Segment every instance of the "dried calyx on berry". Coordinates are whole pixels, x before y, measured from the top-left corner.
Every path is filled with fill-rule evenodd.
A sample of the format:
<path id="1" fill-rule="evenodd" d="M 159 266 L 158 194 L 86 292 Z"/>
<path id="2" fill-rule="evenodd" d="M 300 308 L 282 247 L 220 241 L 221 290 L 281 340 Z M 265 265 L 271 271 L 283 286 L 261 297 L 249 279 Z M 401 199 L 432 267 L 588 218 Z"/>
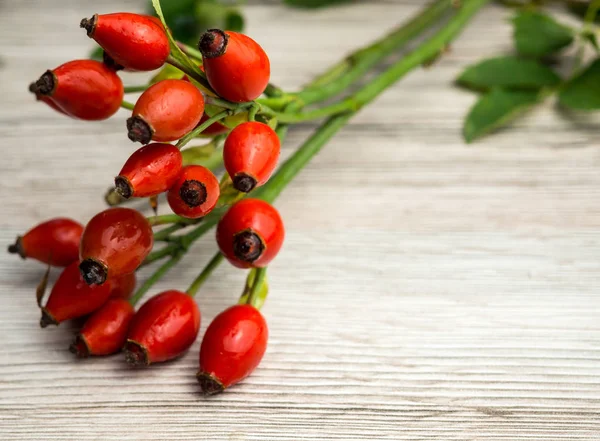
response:
<path id="1" fill-rule="evenodd" d="M 223 30 L 217 29 L 208 29 L 201 37 L 198 44 L 198 47 L 204 58 L 215 58 L 224 54 L 227 47 L 229 37 Z"/>
<path id="2" fill-rule="evenodd" d="M 256 186 L 258 182 L 255 178 L 247 174 L 243 173 L 238 173 L 232 178 L 234 188 L 241 192 L 247 193 L 253 190 Z"/>
<path id="3" fill-rule="evenodd" d="M 85 18 L 81 20 L 80 24 L 80 28 L 82 28 L 86 30 L 88 36 L 90 37 L 93 35 L 98 19 L 98 14 L 96 13 L 90 18 Z"/>
<path id="4" fill-rule="evenodd" d="M 207 198 L 207 193 L 206 186 L 201 182 L 197 180 L 186 180 L 181 186 L 179 192 L 181 198 L 187 205 L 191 207 L 195 207 L 199 206 L 205 202 Z"/>
<path id="5" fill-rule="evenodd" d="M 126 177 L 122 176 L 117 176 L 115 179 L 115 192 L 123 198 L 128 199 L 132 197 L 133 193 L 133 188 L 130 182 Z"/>
<path id="6" fill-rule="evenodd" d="M 154 132 L 152 128 L 141 116 L 137 115 L 127 119 L 127 123 L 128 137 L 131 141 L 135 142 L 139 142 L 143 144 L 148 144 L 152 139 Z"/>
<path id="7" fill-rule="evenodd" d="M 233 243 L 233 250 L 236 257 L 245 262 L 251 263 L 258 259 L 262 254 L 265 248 L 264 242 L 258 234 L 252 230 L 248 229 L 235 235 Z"/>
<path id="8" fill-rule="evenodd" d="M 47 70 L 36 82 L 30 84 L 29 91 L 37 95 L 51 95 L 55 89 L 56 85 L 56 76 L 51 70 Z"/>
<path id="9" fill-rule="evenodd" d="M 103 264 L 93 259 L 89 258 L 82 261 L 79 266 L 80 271 L 81 275 L 85 282 L 89 285 L 100 285 L 104 283 L 107 279 L 108 271 L 107 267 Z"/>

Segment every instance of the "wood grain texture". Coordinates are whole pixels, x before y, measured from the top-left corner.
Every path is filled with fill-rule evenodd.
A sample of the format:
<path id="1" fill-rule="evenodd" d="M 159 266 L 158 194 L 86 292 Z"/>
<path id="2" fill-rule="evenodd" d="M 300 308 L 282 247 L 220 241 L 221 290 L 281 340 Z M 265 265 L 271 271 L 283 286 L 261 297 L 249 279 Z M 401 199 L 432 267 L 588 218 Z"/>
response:
<path id="1" fill-rule="evenodd" d="M 76 362 L 67 349 L 74 327 L 40 330 L 33 290 L 44 268 L 0 252 L 0 440 L 209 440 L 213 441 L 404 440 L 600 440 L 600 139 L 597 115 L 562 117 L 550 101 L 510 129 L 468 147 L 460 139 L 460 124 L 475 96 L 450 86 L 460 69 L 484 56 L 510 50 L 510 30 L 505 9 L 491 6 L 481 13 L 445 57 L 430 69 L 412 73 L 353 120 L 294 182 L 277 203 L 287 225 L 287 244 L 270 272 L 271 295 L 264 309 L 272 333 L 268 351 L 258 371 L 242 385 L 210 400 L 200 397 L 195 379 L 199 341 L 182 359 L 145 370 L 128 369 L 120 356 Z M 66 214 L 85 221 L 104 206 L 100 196 L 134 147 L 124 136 L 125 110 L 109 121 L 92 124 L 65 119 L 36 103 L 26 91 L 28 83 L 47 69 L 74 57 L 84 57 L 92 45 L 76 23 L 94 12 L 139 9 L 143 1 L 21 0 L 0 2 L 0 134 L 2 138 L 0 243 L 7 244 L 32 224 L 49 217 Z M 289 89 L 299 86 L 344 52 L 365 43 L 417 10 L 421 0 L 373 1 L 310 13 L 289 10 L 275 3 L 252 2 L 247 8 L 249 33 L 264 45 L 271 57 L 274 81 Z M 199 295 L 204 325 L 238 296 L 245 274 L 223 265 Z M 206 237 L 156 289 L 186 287 L 215 249 L 213 237 Z M 284 153 L 289 154 L 315 127 L 309 123 L 292 131 Z M 128 74 L 129 85 L 140 81 Z"/>

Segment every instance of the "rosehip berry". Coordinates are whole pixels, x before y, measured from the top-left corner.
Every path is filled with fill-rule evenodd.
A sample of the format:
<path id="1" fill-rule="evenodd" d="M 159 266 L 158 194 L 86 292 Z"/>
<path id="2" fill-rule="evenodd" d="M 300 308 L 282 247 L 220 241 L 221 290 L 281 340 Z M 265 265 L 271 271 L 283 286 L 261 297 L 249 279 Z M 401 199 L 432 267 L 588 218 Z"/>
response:
<path id="1" fill-rule="evenodd" d="M 261 186 L 269 179 L 277 164 L 280 152 L 280 144 L 278 136 L 268 125 L 258 122 L 247 122 L 239 125 L 231 131 L 225 142 L 223 151 L 224 165 L 231 178 L 236 189 L 243 192 L 249 192 L 257 186 Z"/>
<path id="2" fill-rule="evenodd" d="M 35 83 L 31 83 L 29 87 L 29 91 L 35 94 L 36 98 L 36 100 L 41 101 L 45 103 L 51 108 L 56 111 L 64 115 L 70 116 L 66 113 L 66 112 L 61 109 L 52 99 L 51 97 L 43 95 L 36 93 L 37 89 L 36 83 L 34 82 Z"/>
<path id="3" fill-rule="evenodd" d="M 193 298 L 188 294 L 175 290 L 171 290 L 160 293 L 148 300 L 139 310 L 133 318 L 127 337 L 127 342 L 124 348 L 127 362 L 134 365 L 148 365 L 152 363 L 166 361 L 177 357 L 183 353 L 192 345 L 196 338 L 200 327 L 200 312 Z"/>
<path id="4" fill-rule="evenodd" d="M 101 62 L 90 60 L 76 60 L 64 64 L 51 71 L 44 73 L 29 89 L 38 96 L 44 96 L 52 98 L 52 102 L 65 113 L 72 117 L 84 120 L 101 120 L 111 117 L 120 107 L 124 92 L 122 81 L 115 72 Z"/>
<path id="5" fill-rule="evenodd" d="M 146 145 L 152 140 L 163 142 L 173 141 L 180 138 L 197 126 L 204 112 L 204 99 L 200 90 L 190 83 L 182 80 L 168 79 L 159 82 L 148 88 L 139 98 L 135 105 L 132 116 L 127 121 L 128 137 L 134 142 L 138 141 Z"/>
<path id="6" fill-rule="evenodd" d="M 153 243 L 153 234 L 152 229 L 146 218 L 136 210 L 125 208 L 109 208 L 93 217 L 86 226 L 82 236 L 80 247 L 80 269 L 84 280 L 89 284 L 103 284 L 107 279 L 133 272 L 137 269 L 152 249 Z"/>
<path id="7" fill-rule="evenodd" d="M 105 303 L 101 308 L 96 311 L 89 317 L 69 348 L 71 352 L 82 358 L 92 355 L 98 356 L 105 355 L 109 355 L 120 351 L 125 343 L 128 330 L 131 321 L 135 313 L 133 306 L 125 300 L 120 298 L 112 298 Z"/>
<path id="8" fill-rule="evenodd" d="M 45 307 L 42 308 L 42 316 L 40 322 L 40 326 L 44 328 L 51 324 L 57 325 L 64 321 L 84 316 L 94 311 L 103 305 L 110 296 L 110 284 L 100 285 L 88 285 L 81 277 L 78 266 L 79 261 L 75 261 L 65 268 L 62 272 L 54 285 Z"/>
<path id="9" fill-rule="evenodd" d="M 246 198 L 234 204 L 220 220 L 217 229 L 217 243 L 222 253 L 234 266 L 242 268 L 257 267 L 265 267 L 270 263 L 280 250 L 284 239 L 284 229 L 283 222 L 277 210 L 266 202 L 256 199 Z"/>
<path id="10" fill-rule="evenodd" d="M 142 147 L 132 154 L 125 164 L 115 180 L 116 191 L 124 198 L 137 197 L 147 197 L 157 195 L 168 190 L 175 182 L 181 170 L 183 160 L 180 150 L 172 144 L 153 143 Z"/>
<path id="11" fill-rule="evenodd" d="M 79 256 L 79 246 L 81 237 L 83 230 L 83 226 L 74 220 L 67 218 L 56 218 L 44 222 L 36 226 L 30 230 L 23 236 L 18 236 L 16 242 L 8 247 L 9 253 L 18 254 L 24 259 L 29 257 L 50 265 L 64 267 L 78 260 Z"/>
<path id="12" fill-rule="evenodd" d="M 259 364 L 266 350 L 268 335 L 268 329 L 265 319 L 257 309 L 250 305 L 245 304 L 233 306 L 219 314 L 211 323 L 207 329 L 201 345 L 200 356 L 200 367 L 197 377 L 203 393 L 210 395 L 218 393 L 248 377 Z"/>
<path id="13" fill-rule="evenodd" d="M 237 102 L 251 101 L 259 97 L 268 85 L 270 74 L 270 64 L 269 59 L 262 47 L 249 37 L 245 35 L 230 31 L 224 31 L 217 29 L 211 29 L 201 36 L 198 47 L 203 56 L 203 62 L 208 82 L 217 94 L 230 101 Z"/>
<path id="14" fill-rule="evenodd" d="M 110 297 L 115 298 L 128 299 L 134 291 L 136 286 L 136 272 L 125 274 L 118 276 L 112 278 L 108 281 L 110 285 Z"/>
<path id="15" fill-rule="evenodd" d="M 161 67 L 165 62 L 170 52 L 169 42 L 162 24 L 157 24 L 157 18 L 131 13 L 113 13 L 101 15 L 95 14 L 91 19 L 82 19 L 80 26 L 86 30 L 89 37 L 94 39 L 108 54 L 118 64 L 130 70 L 141 71 L 149 71 Z"/>
<path id="16" fill-rule="evenodd" d="M 169 205 L 175 214 L 188 218 L 198 218 L 204 216 L 213 210 L 219 198 L 220 193 L 219 182 L 213 173 L 205 167 L 197 165 L 191 165 L 183 167 L 175 183 L 170 189 L 167 194 L 167 198 Z"/>

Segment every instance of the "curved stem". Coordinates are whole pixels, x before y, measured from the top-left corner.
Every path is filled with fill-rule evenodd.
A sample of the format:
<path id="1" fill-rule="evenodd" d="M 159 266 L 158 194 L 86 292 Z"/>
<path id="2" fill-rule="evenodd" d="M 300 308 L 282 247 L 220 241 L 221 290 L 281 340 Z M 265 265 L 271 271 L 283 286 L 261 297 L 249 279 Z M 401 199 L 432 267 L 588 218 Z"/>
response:
<path id="1" fill-rule="evenodd" d="M 198 291 L 205 281 L 218 266 L 223 260 L 223 255 L 219 252 L 217 252 L 204 268 L 201 272 L 192 283 L 186 292 L 193 297 Z"/>
<path id="2" fill-rule="evenodd" d="M 192 139 L 198 136 L 203 131 L 214 123 L 219 121 L 230 115 L 231 111 L 223 111 L 210 118 L 203 123 L 199 125 L 193 130 L 186 135 L 177 142 L 176 146 L 180 149 L 188 143 Z"/>
<path id="3" fill-rule="evenodd" d="M 133 110 L 135 105 L 133 103 L 123 100 L 121 104 L 121 107 L 125 109 L 132 110 Z"/>
<path id="4" fill-rule="evenodd" d="M 363 87 L 351 96 L 339 102 L 315 110 L 291 114 L 278 114 L 279 121 L 287 123 L 300 122 L 350 112 L 356 112 L 363 106 L 371 101 L 387 88 L 413 69 L 438 55 L 455 36 L 461 31 L 468 21 L 488 0 L 463 0 L 463 4 L 453 18 L 440 30 L 432 37 L 375 78 L 372 82 Z"/>
<path id="5" fill-rule="evenodd" d="M 181 49 L 183 53 L 192 58 L 196 61 L 201 65 L 203 60 L 201 52 L 195 48 L 179 41 L 176 42 L 177 46 Z"/>
<path id="6" fill-rule="evenodd" d="M 144 92 L 149 86 L 150 85 L 137 85 L 135 86 L 125 86 L 124 88 L 124 92 L 125 94 L 132 93 Z"/>
<path id="7" fill-rule="evenodd" d="M 365 74 L 372 68 L 395 51 L 402 47 L 421 34 L 453 7 L 453 0 L 436 0 L 424 9 L 416 16 L 408 22 L 395 29 L 374 43 L 353 53 L 337 64 L 333 66 L 295 96 L 306 104 L 323 101 L 336 95 L 343 91 Z"/>
<path id="8" fill-rule="evenodd" d="M 255 307 L 256 301 L 260 291 L 261 286 L 264 282 L 266 276 L 267 268 L 257 268 L 255 274 L 254 282 L 248 297 L 247 304 Z"/>
<path id="9" fill-rule="evenodd" d="M 200 70 L 198 73 L 187 66 L 183 65 L 174 58 L 169 56 L 166 61 L 169 64 L 185 73 L 188 77 L 199 83 L 203 88 L 212 93 L 214 93 L 205 76 Z"/>
<path id="10" fill-rule="evenodd" d="M 168 256 L 171 256 L 182 247 L 180 245 L 175 243 L 170 243 L 170 244 L 159 250 L 151 252 L 140 266 L 141 267 L 145 266 L 156 261 Z"/>
<path id="11" fill-rule="evenodd" d="M 182 224 L 174 224 L 158 232 L 154 233 L 154 241 L 161 241 L 168 240 L 171 234 L 180 230 L 186 227 L 188 225 Z"/>
<path id="12" fill-rule="evenodd" d="M 184 218 L 180 216 L 173 214 L 165 215 L 153 216 L 146 218 L 151 226 L 155 226 L 160 225 L 177 223 L 184 224 L 193 224 L 199 222 L 199 219 L 192 219 Z"/>
<path id="13" fill-rule="evenodd" d="M 182 256 L 181 254 L 173 256 L 155 271 L 144 283 L 135 293 L 129 300 L 129 303 L 133 306 L 148 292 L 153 285 L 157 282 L 174 266 L 178 263 Z"/>

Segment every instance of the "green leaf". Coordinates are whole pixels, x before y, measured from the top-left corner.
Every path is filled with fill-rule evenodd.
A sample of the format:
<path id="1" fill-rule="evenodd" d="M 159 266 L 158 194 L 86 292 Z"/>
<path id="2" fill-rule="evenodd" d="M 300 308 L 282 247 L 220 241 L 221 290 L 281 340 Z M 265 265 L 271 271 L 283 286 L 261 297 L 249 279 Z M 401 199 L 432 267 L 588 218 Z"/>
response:
<path id="1" fill-rule="evenodd" d="M 463 133 L 465 140 L 469 143 L 478 138 L 508 123 L 540 101 L 543 95 L 540 91 L 512 91 L 499 88 L 494 88 L 488 93 L 480 97 L 470 111 L 464 122 Z"/>
<path id="2" fill-rule="evenodd" d="M 522 11 L 513 18 L 514 30 L 514 38 L 517 51 L 522 55 L 534 57 L 544 57 L 557 52 L 572 43 L 574 39 L 574 30 L 557 22 L 551 17 L 542 13 L 533 11 Z"/>
<path id="3" fill-rule="evenodd" d="M 252 286 L 253 286 L 256 273 L 256 269 L 252 269 L 249 273 L 247 277 L 246 284 L 243 292 L 237 304 L 247 304 L 249 296 Z M 254 306 L 258 309 L 261 309 L 268 295 L 269 289 L 268 283 L 266 275 L 261 286 L 258 293 L 257 299 L 253 306 Z"/>
<path id="4" fill-rule="evenodd" d="M 245 25 L 245 21 L 243 16 L 240 11 L 236 8 L 228 8 L 227 14 L 225 18 L 225 23 L 224 28 L 231 31 L 238 32 L 243 32 Z"/>
<path id="5" fill-rule="evenodd" d="M 180 79 L 184 77 L 184 73 L 177 68 L 166 63 L 157 74 L 150 79 L 149 84 L 154 84 L 160 81 L 168 79 Z"/>
<path id="6" fill-rule="evenodd" d="M 580 73 L 569 81 L 563 88 L 559 95 L 559 100 L 561 104 L 572 109 L 585 110 L 596 110 L 600 109 L 600 59 L 596 59 Z"/>
<path id="7" fill-rule="evenodd" d="M 534 60 L 520 58 L 512 56 L 494 58 L 485 60 L 477 64 L 468 67 L 457 80 L 460 85 L 477 90 L 488 90 L 494 87 L 500 87 L 514 89 L 537 89 L 555 86 L 560 83 L 561 79 L 557 74 L 548 67 Z"/>
<path id="8" fill-rule="evenodd" d="M 340 3 L 347 3 L 353 0 L 282 0 L 286 4 L 294 7 L 309 8 L 316 8 L 329 6 Z"/>

